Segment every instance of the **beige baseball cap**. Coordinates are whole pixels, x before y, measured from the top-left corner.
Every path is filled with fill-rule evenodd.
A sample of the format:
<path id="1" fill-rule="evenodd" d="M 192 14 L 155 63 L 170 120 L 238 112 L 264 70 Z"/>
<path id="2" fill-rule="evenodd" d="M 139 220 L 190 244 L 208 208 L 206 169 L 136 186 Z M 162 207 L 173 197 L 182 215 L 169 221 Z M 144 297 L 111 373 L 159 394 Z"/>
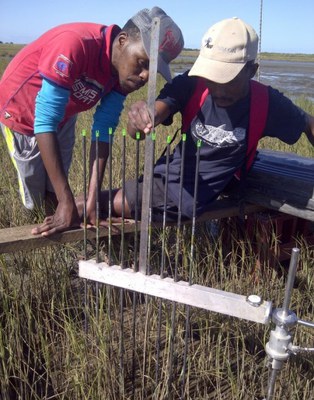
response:
<path id="1" fill-rule="evenodd" d="M 245 65 L 247 61 L 255 60 L 257 55 L 258 47 L 258 37 L 254 29 L 239 18 L 236 17 L 223 20 L 215 24 L 207 31 L 203 37 L 200 52 L 198 57 L 191 69 L 189 75 L 199 76 L 217 83 L 226 83 L 234 79 L 239 73 Z"/>

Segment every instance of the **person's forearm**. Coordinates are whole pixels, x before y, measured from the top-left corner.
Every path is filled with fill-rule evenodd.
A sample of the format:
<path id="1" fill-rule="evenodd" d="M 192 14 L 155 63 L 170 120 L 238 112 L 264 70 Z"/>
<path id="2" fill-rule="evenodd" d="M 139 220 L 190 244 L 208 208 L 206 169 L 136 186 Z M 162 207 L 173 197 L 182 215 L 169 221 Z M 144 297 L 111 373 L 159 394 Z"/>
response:
<path id="1" fill-rule="evenodd" d="M 66 175 L 64 171 L 62 160 L 60 155 L 59 146 L 54 132 L 49 132 L 45 133 L 36 134 L 36 138 L 43 162 L 52 185 L 55 191 L 58 202 L 72 202 L 74 201 L 72 192 L 69 185 Z"/>
<path id="2" fill-rule="evenodd" d="M 314 117 L 309 114 L 307 114 L 307 123 L 305 132 L 308 138 L 308 139 L 313 146 L 314 146 Z"/>
<path id="3" fill-rule="evenodd" d="M 91 204 L 95 204 L 96 198 L 96 192 L 97 184 L 100 190 L 103 179 L 106 165 L 109 154 L 109 144 L 104 142 L 99 142 L 98 146 L 98 183 L 97 180 L 97 164 L 96 143 L 92 141 L 90 150 L 89 169 L 89 174 L 90 178 L 89 180 L 88 203 Z"/>

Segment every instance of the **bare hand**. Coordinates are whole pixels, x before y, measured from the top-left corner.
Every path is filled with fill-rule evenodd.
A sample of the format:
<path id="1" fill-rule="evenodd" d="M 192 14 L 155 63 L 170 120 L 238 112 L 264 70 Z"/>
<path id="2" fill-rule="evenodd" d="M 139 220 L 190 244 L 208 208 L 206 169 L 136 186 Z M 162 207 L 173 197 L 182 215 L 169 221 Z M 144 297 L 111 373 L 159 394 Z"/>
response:
<path id="1" fill-rule="evenodd" d="M 128 113 L 128 133 L 134 138 L 136 138 L 136 132 L 140 132 L 141 137 L 139 138 L 144 139 L 146 134 L 149 134 L 153 128 L 153 126 L 147 105 L 145 101 L 139 101 L 130 106 Z"/>
<path id="2" fill-rule="evenodd" d="M 60 202 L 57 207 L 55 214 L 51 216 L 46 217 L 41 225 L 32 229 L 31 233 L 35 235 L 40 234 L 43 236 L 48 236 L 58 232 L 61 232 L 71 228 L 80 226 L 80 221 L 77 209 L 74 203 L 64 203 L 66 204 Z"/>

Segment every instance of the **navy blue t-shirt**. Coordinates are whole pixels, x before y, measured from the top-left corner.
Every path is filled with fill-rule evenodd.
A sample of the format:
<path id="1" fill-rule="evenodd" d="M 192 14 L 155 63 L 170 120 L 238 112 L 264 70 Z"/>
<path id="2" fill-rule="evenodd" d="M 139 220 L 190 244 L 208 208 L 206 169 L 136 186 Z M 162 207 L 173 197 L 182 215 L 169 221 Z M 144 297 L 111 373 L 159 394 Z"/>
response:
<path id="1" fill-rule="evenodd" d="M 245 164 L 247 144 L 246 136 L 248 130 L 250 106 L 250 94 L 229 107 L 223 108 L 216 106 L 209 94 L 206 99 L 198 114 L 193 119 L 187 132 L 186 138 L 182 195 L 182 213 L 190 219 L 193 215 L 193 210 L 197 148 L 196 144 L 199 139 L 201 140 L 196 210 L 198 215 L 206 211 L 208 205 L 217 198 L 233 177 L 235 172 Z M 291 144 L 295 143 L 305 129 L 306 121 L 305 113 L 291 102 L 288 98 L 275 89 L 269 87 L 269 108 L 264 136 L 276 137 L 286 143 Z M 182 112 L 194 91 L 196 83 L 196 78 L 187 76 L 187 72 L 173 79 L 172 84 L 166 84 L 157 99 L 167 103 L 170 107 L 173 115 L 177 112 Z M 171 157 L 168 172 L 168 195 L 175 205 L 179 204 L 182 141 L 176 147 Z M 166 165 L 164 157 L 157 161 L 154 171 L 155 175 L 166 177 Z M 173 116 L 163 123 L 170 124 Z"/>

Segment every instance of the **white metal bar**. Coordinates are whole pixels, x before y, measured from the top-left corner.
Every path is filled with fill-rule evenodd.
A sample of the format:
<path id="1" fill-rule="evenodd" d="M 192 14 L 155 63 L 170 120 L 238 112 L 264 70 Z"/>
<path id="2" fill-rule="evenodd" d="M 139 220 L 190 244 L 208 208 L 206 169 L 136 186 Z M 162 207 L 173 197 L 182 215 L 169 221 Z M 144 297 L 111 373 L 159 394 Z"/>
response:
<path id="1" fill-rule="evenodd" d="M 122 269 L 119 265 L 108 266 L 105 262 L 97 263 L 93 260 L 84 261 L 82 259 L 79 263 L 79 276 L 83 278 L 153 296 L 199 308 L 259 323 L 266 324 L 270 322 L 272 306 L 271 301 L 263 301 L 256 306 L 247 301 L 247 297 L 229 292 L 194 284 L 191 285 L 187 282 L 181 281 L 175 282 L 170 278 L 166 278 L 162 279 L 159 275 L 145 275 L 139 272 L 135 272 L 129 268 Z"/>

